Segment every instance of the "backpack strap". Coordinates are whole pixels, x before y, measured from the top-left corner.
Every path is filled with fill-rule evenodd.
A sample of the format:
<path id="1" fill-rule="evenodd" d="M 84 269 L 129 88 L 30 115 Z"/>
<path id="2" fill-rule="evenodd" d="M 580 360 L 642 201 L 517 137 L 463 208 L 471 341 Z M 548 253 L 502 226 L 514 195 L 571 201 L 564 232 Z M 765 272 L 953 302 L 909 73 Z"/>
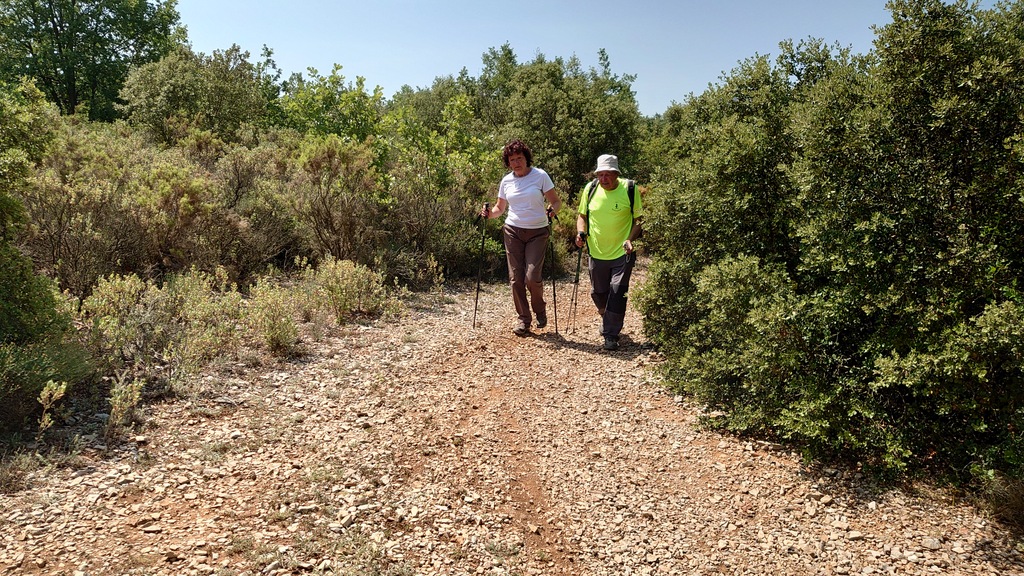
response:
<path id="1" fill-rule="evenodd" d="M 595 192 L 596 192 L 597 186 L 599 182 L 596 178 L 588 184 L 586 188 L 587 196 L 587 201 L 585 207 L 585 218 L 587 227 L 587 231 L 588 237 L 590 233 L 589 206 Z"/>
<path id="2" fill-rule="evenodd" d="M 587 203 L 585 207 L 585 215 L 588 221 L 588 230 L 589 228 L 589 205 L 597 188 L 599 180 L 595 179 L 588 184 L 586 188 L 587 194 Z"/>

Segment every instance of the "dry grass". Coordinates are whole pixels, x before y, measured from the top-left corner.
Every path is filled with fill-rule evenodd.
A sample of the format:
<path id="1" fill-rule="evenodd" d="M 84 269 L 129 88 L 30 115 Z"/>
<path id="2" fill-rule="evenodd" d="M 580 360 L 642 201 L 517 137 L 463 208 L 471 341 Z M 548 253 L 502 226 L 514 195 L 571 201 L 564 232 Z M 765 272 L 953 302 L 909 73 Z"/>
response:
<path id="1" fill-rule="evenodd" d="M 37 467 L 31 457 L 23 454 L 10 458 L 4 458 L 0 463 L 0 494 L 14 494 L 28 487 L 27 477 L 29 472 Z"/>
<path id="2" fill-rule="evenodd" d="M 1010 478 L 1002 476 L 996 476 L 985 489 L 985 499 L 993 514 L 1003 522 L 1019 531 L 1024 531 L 1024 480 Z"/>

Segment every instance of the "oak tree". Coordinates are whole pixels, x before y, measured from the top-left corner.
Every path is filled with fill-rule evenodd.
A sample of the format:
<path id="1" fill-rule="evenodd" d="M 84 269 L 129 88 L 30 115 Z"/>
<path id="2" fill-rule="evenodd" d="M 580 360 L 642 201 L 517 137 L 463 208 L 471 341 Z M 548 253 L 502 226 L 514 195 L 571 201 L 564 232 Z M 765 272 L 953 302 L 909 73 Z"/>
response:
<path id="1" fill-rule="evenodd" d="M 184 38 L 185 31 L 180 25 L 175 0 L 100 0 L 86 1 L 64 0 L 8 0 L 0 5 L 0 81 L 12 82 L 23 76 L 33 78 L 44 93 L 65 114 L 73 114 L 84 104 L 91 119 L 110 120 L 116 117 L 115 105 L 121 86 L 132 67 L 158 60 Z"/>

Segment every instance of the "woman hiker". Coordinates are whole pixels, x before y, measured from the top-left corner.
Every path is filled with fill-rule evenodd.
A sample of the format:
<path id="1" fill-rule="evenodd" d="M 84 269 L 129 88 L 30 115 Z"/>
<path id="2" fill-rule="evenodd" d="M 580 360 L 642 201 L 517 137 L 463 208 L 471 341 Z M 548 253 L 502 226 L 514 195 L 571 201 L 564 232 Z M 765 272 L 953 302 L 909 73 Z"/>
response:
<path id="1" fill-rule="evenodd" d="M 513 301 L 518 318 L 513 331 L 518 336 L 528 335 L 535 315 L 537 328 L 544 328 L 547 323 L 547 312 L 543 294 L 542 268 L 550 232 L 549 223 L 561 206 L 561 201 L 550 177 L 544 170 L 533 166 L 532 150 L 520 139 L 513 139 L 503 148 L 502 157 L 505 167 L 511 170 L 501 180 L 498 187 L 498 200 L 491 209 L 483 208 L 480 213 L 483 218 L 497 218 L 508 210 L 503 231 Z"/>

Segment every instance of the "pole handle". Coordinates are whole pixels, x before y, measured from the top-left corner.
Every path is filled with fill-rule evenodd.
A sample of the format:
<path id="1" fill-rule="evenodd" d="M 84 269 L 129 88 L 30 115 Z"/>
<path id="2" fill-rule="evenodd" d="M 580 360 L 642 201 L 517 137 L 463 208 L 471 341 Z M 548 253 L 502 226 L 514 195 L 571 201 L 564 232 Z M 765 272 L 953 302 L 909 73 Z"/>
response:
<path id="1" fill-rule="evenodd" d="M 474 221 L 474 225 L 478 224 L 483 216 L 485 220 L 490 216 L 486 216 L 478 213 Z M 484 207 L 484 213 L 489 214 L 490 210 L 490 203 L 485 202 Z"/>

